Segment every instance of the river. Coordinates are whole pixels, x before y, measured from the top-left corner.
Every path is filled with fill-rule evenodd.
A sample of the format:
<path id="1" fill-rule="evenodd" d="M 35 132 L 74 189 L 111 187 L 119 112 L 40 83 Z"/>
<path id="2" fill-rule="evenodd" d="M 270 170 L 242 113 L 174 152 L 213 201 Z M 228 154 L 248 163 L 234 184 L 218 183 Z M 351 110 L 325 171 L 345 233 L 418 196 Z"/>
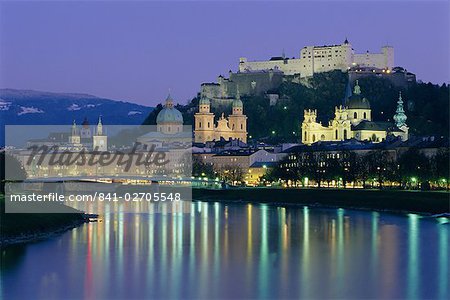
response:
<path id="1" fill-rule="evenodd" d="M 87 224 L 48 240 L 2 249 L 1 299 L 27 299 L 108 298 L 228 298 L 356 298 L 435 298 L 446 299 L 450 297 L 449 280 L 450 226 L 445 219 L 428 218 L 413 214 L 394 214 L 342 209 L 330 209 L 296 206 L 283 207 L 258 204 L 231 204 L 194 202 L 184 204 L 183 210 L 174 211 L 169 206 L 158 213 L 145 213 L 107 212 L 102 215 L 100 222 Z"/>

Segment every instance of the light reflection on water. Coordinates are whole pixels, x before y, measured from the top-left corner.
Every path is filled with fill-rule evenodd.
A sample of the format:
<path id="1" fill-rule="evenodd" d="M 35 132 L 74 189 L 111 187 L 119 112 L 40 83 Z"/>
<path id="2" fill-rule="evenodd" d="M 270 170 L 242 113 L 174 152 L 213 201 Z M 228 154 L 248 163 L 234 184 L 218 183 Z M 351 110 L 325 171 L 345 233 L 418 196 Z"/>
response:
<path id="1" fill-rule="evenodd" d="M 254 204 L 228 205 L 217 203 L 183 203 L 189 208 L 185 210 L 174 210 L 169 204 L 158 214 L 128 213 L 119 207 L 118 211 L 109 213 L 107 206 L 101 222 L 87 224 L 50 240 L 23 246 L 7 248 L 2 253 L 2 276 L 0 290 L 4 299 L 31 298 L 142 298 L 146 297 L 197 298 L 221 297 L 270 298 L 278 297 L 289 298 L 436 298 L 447 299 L 449 295 L 449 223 L 416 215 L 397 215 L 336 209 L 323 209 L 303 207 L 280 207 Z"/>

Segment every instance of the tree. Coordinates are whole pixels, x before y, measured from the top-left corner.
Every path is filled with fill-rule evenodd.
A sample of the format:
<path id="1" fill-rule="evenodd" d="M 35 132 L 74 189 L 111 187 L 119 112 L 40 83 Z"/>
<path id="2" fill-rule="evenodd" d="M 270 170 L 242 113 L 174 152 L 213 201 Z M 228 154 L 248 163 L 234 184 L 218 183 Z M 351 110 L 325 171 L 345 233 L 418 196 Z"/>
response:
<path id="1" fill-rule="evenodd" d="M 450 150 L 447 148 L 438 151 L 435 156 L 432 157 L 431 162 L 431 166 L 434 179 L 434 180 L 439 182 L 439 184 L 443 184 L 448 190 L 448 187 L 450 179 L 450 160 L 449 158 L 450 154 Z"/>
<path id="2" fill-rule="evenodd" d="M 355 175 L 357 179 L 358 180 L 362 182 L 363 188 L 366 188 L 366 182 L 369 180 L 370 176 L 370 168 L 371 160 L 368 154 L 357 157 L 355 163 Z"/>
<path id="3" fill-rule="evenodd" d="M 398 162 L 399 175 L 403 183 L 409 183 L 414 186 L 420 182 L 423 189 L 424 188 L 429 188 L 429 181 L 431 178 L 431 169 L 430 160 L 422 153 L 418 149 L 414 148 L 410 148 L 399 157 Z"/>
<path id="4" fill-rule="evenodd" d="M 329 186 L 331 181 L 336 180 L 334 181 L 339 181 L 342 175 L 342 169 L 340 160 L 336 157 L 332 156 L 332 157 L 325 158 L 325 169 L 324 176 Z"/>
<path id="5" fill-rule="evenodd" d="M 286 157 L 281 160 L 277 165 L 266 173 L 263 178 L 268 181 L 273 182 L 281 180 L 287 181 L 288 180 L 295 180 L 296 169 L 299 169 L 291 165 L 295 165 L 296 161 L 291 160 L 288 155 Z"/>
<path id="6" fill-rule="evenodd" d="M 199 156 L 195 155 L 192 158 L 192 176 L 197 177 L 207 177 L 211 178 L 214 177 L 214 172 L 213 165 L 211 164 L 205 163 Z"/>
<path id="7" fill-rule="evenodd" d="M 227 165 L 220 168 L 216 171 L 218 174 L 221 180 L 235 184 L 239 182 L 242 182 L 244 178 L 244 173 L 243 169 L 238 166 L 231 165 Z"/>
<path id="8" fill-rule="evenodd" d="M 375 176 L 380 188 L 383 188 L 383 184 L 388 178 L 389 171 L 388 170 L 392 159 L 390 156 L 388 151 L 383 150 L 379 151 L 375 150 L 368 153 L 364 159 L 366 160 L 365 163 L 368 168 L 368 172 L 369 176 Z"/>
<path id="9" fill-rule="evenodd" d="M 27 176 L 26 171 L 18 160 L 13 156 L 7 153 L 6 154 L 4 150 L 0 150 L 0 193 L 5 193 L 5 185 L 7 181 L 17 181 L 24 180 Z"/>
<path id="10" fill-rule="evenodd" d="M 359 166 L 358 163 L 359 158 L 355 152 L 349 151 L 342 151 L 340 154 L 341 158 L 341 162 L 342 174 L 344 188 L 346 187 L 347 183 L 352 182 L 353 182 L 353 188 L 357 180 Z"/>

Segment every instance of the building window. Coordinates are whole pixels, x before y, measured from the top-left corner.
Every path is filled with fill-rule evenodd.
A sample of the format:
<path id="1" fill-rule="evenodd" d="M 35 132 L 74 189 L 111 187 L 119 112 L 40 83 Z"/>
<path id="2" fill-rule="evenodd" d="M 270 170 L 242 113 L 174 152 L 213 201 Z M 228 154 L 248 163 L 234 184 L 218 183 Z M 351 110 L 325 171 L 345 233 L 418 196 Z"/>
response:
<path id="1" fill-rule="evenodd" d="M 344 139 L 347 139 L 347 131 L 348 130 L 344 129 Z"/>
<path id="2" fill-rule="evenodd" d="M 335 138 L 337 141 L 338 137 L 338 130 L 335 130 Z"/>
<path id="3" fill-rule="evenodd" d="M 367 120 L 367 116 L 365 111 L 363 115 L 365 120 L 366 118 Z"/>
<path id="4" fill-rule="evenodd" d="M 315 142 L 315 134 L 313 134 L 312 138 L 312 142 Z"/>
<path id="5" fill-rule="evenodd" d="M 357 112 L 354 112 L 354 117 L 356 120 L 357 116 Z"/>
<path id="6" fill-rule="evenodd" d="M 241 124 L 241 130 L 243 130 L 243 124 Z"/>
<path id="7" fill-rule="evenodd" d="M 210 122 L 208 122 L 208 128 L 210 128 Z"/>
<path id="8" fill-rule="evenodd" d="M 202 123 L 200 121 L 199 123 L 199 128 L 203 127 L 202 126 Z"/>

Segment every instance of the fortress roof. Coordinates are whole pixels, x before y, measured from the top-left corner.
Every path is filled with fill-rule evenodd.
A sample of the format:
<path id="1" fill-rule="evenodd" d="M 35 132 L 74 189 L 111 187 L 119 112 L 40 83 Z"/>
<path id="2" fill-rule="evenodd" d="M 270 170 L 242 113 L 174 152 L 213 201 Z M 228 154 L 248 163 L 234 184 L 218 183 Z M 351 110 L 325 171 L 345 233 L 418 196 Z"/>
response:
<path id="1" fill-rule="evenodd" d="M 284 60 L 289 58 L 279 57 L 281 56 L 277 56 L 275 57 L 271 57 L 270 60 L 271 61 Z"/>

